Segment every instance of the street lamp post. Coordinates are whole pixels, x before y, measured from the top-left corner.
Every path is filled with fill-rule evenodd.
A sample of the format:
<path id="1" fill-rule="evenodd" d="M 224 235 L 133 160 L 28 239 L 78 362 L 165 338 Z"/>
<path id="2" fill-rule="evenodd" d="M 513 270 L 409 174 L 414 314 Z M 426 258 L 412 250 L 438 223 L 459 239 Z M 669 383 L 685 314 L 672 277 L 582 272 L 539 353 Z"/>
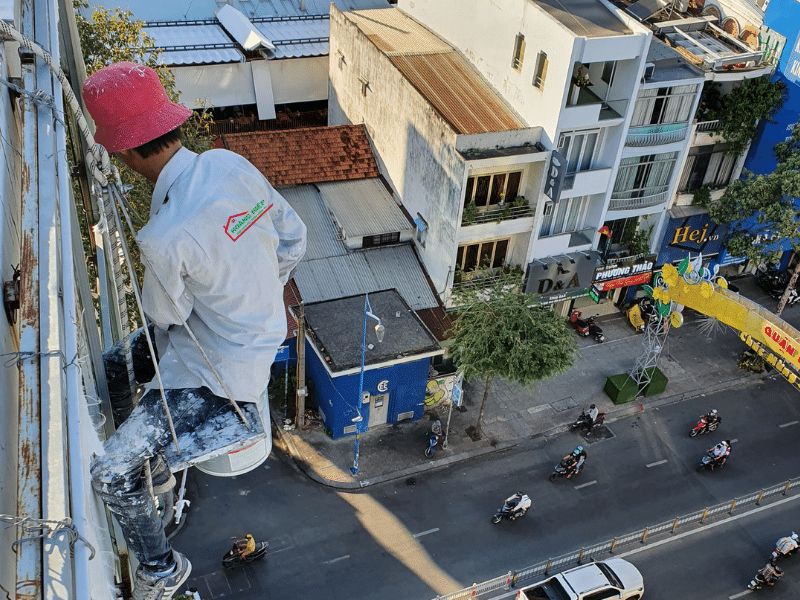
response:
<path id="1" fill-rule="evenodd" d="M 380 344 L 384 338 L 385 328 L 382 324 L 381 319 L 374 315 L 369 300 L 368 293 L 365 293 L 365 299 L 362 340 L 360 369 L 359 392 L 356 405 L 357 415 L 353 420 L 356 424 L 356 435 L 353 466 L 350 471 L 354 474 L 358 474 L 359 470 L 358 466 L 359 458 L 360 434 L 362 430 L 362 426 L 363 418 L 361 414 L 361 407 L 363 395 L 363 389 L 364 369 L 366 342 L 367 320 L 368 316 L 376 320 L 375 330 L 377 340 Z"/>

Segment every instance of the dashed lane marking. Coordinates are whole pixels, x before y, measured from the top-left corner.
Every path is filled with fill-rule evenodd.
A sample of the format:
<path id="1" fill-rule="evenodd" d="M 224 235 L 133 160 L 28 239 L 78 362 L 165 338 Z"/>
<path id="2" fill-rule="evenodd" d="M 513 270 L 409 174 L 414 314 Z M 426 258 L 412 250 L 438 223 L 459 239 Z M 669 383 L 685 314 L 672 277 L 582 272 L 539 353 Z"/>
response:
<path id="1" fill-rule="evenodd" d="M 798 424 L 800 421 L 795 420 L 784 424 L 779 425 L 779 428 L 783 428 Z"/>
<path id="2" fill-rule="evenodd" d="M 593 480 L 593 481 L 588 482 L 580 485 L 574 486 L 574 489 L 579 489 L 593 485 L 597 483 L 597 480 Z"/>
<path id="3" fill-rule="evenodd" d="M 433 533 L 439 532 L 439 528 L 435 528 L 433 529 L 427 530 L 419 533 L 413 534 L 413 537 L 416 538 Z"/>
<path id="4" fill-rule="evenodd" d="M 330 565 L 328 564 L 333 564 L 340 561 L 345 560 L 350 558 L 350 555 L 345 555 L 328 561 L 324 561 L 323 564 Z"/>
<path id="5" fill-rule="evenodd" d="M 649 468 L 663 464 L 668 462 L 668 460 L 666 459 L 651 463 L 646 465 L 647 468 Z"/>
<path id="6" fill-rule="evenodd" d="M 730 442 L 732 444 L 737 443 L 739 441 L 738 438 L 733 438 L 735 439 L 731 439 Z"/>
<path id="7" fill-rule="evenodd" d="M 734 600 L 741 597 L 746 595 L 752 593 L 752 590 L 748 589 L 740 593 L 730 596 L 729 595 L 729 600 Z"/>

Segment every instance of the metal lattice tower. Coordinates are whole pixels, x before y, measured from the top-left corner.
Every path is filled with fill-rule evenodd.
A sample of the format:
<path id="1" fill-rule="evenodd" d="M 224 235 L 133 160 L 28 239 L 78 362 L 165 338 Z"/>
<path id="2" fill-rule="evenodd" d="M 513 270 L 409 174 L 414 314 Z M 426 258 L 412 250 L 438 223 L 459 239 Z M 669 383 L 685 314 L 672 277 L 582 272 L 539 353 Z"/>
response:
<path id="1" fill-rule="evenodd" d="M 645 330 L 645 338 L 643 342 L 643 352 L 637 360 L 630 374 L 630 378 L 637 384 L 637 396 L 641 394 L 650 382 L 653 374 L 658 364 L 658 360 L 666 341 L 670 326 L 668 317 L 657 316 L 648 320 Z"/>

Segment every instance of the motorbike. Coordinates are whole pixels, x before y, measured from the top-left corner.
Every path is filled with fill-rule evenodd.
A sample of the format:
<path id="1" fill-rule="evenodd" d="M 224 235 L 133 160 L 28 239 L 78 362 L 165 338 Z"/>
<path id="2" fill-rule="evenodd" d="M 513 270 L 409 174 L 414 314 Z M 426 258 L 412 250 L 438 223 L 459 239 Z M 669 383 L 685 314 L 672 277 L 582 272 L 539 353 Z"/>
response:
<path id="1" fill-rule="evenodd" d="M 231 568 L 235 566 L 247 564 L 257 560 L 262 559 L 265 555 L 269 544 L 265 541 L 256 543 L 256 549 L 251 553 L 243 558 L 241 556 L 242 548 L 239 541 L 234 541 L 232 548 L 223 556 L 222 563 L 224 568 Z"/>
<path id="2" fill-rule="evenodd" d="M 517 501 L 519 494 L 515 494 L 505 500 L 503 506 L 498 512 L 494 514 L 491 520 L 492 524 L 498 524 L 503 519 L 515 520 L 518 517 L 524 516 L 531 505 L 531 499 L 525 494 L 521 494 L 521 498 L 518 504 Z M 516 505 L 517 506 L 513 511 L 511 507 Z"/>
<path id="3" fill-rule="evenodd" d="M 652 299 L 645 297 L 636 302 L 626 311 L 626 315 L 629 321 L 637 333 L 641 333 L 645 330 L 647 323 L 655 313 L 655 308 Z"/>
<path id="4" fill-rule="evenodd" d="M 589 335 L 589 326 L 588 321 L 581 318 L 582 312 L 574 308 L 570 315 L 569 321 L 575 328 L 578 335 L 585 337 Z"/>
<path id="5" fill-rule="evenodd" d="M 774 585 L 783 574 L 779 571 L 774 574 L 768 582 L 767 580 L 762 572 L 763 569 L 758 571 L 748 585 L 748 589 L 753 590 L 757 590 L 761 589 L 766 586 L 770 586 Z"/>
<path id="6" fill-rule="evenodd" d="M 568 457 L 564 458 L 555 466 L 554 471 L 548 478 L 550 482 L 554 482 L 557 478 L 566 477 L 573 471 L 575 462 Z"/>
<path id="7" fill-rule="evenodd" d="M 771 556 L 771 561 L 773 565 L 776 564 L 778 557 L 786 556 L 796 553 L 800 547 L 800 538 L 795 532 L 791 532 L 790 536 L 787 536 L 779 539 L 776 543 L 776 547 Z"/>
<path id="8" fill-rule="evenodd" d="M 706 469 L 711 470 L 716 467 L 722 467 L 725 463 L 721 462 L 723 458 L 727 458 L 730 454 L 730 447 L 728 447 L 724 456 L 719 457 L 715 457 L 712 451 L 707 452 L 702 458 L 700 463 L 695 470 L 699 472 Z"/>
<path id="9" fill-rule="evenodd" d="M 584 410 L 582 410 L 581 415 L 570 426 L 570 430 L 574 431 L 580 428 L 583 432 L 588 433 L 595 427 L 603 424 L 605 416 L 605 412 L 599 412 L 596 419 L 593 423 L 588 413 Z"/>
<path id="10" fill-rule="evenodd" d="M 796 289 L 791 289 L 786 303 L 786 307 L 792 306 L 797 303 L 800 299 L 800 295 Z M 779 301 L 782 297 L 785 291 L 785 288 L 774 288 L 768 292 L 769 294 L 774 300 Z"/>
<path id="11" fill-rule="evenodd" d="M 756 283 L 762 290 L 766 292 L 775 299 L 779 299 L 783 294 L 786 289 L 789 279 L 788 274 L 784 271 L 780 271 L 773 263 L 767 262 L 759 265 L 754 275 Z"/>
<path id="12" fill-rule="evenodd" d="M 721 422 L 721 418 L 717 416 L 717 420 L 714 422 L 709 422 L 705 415 L 700 418 L 698 422 L 693 429 L 690 430 L 689 436 L 694 437 L 700 434 L 704 434 L 713 431 L 715 431 Z"/>
<path id="13" fill-rule="evenodd" d="M 436 451 L 436 448 L 444 437 L 441 428 L 437 431 L 432 428 L 427 434 L 428 445 L 425 449 L 424 453 L 427 458 L 433 459 Z M 442 448 L 446 449 L 447 446 L 445 441 L 442 441 Z"/>
<path id="14" fill-rule="evenodd" d="M 590 316 L 587 320 L 588 330 L 588 334 L 594 338 L 597 343 L 602 343 L 606 340 L 602 329 L 595 323 L 595 318 Z"/>

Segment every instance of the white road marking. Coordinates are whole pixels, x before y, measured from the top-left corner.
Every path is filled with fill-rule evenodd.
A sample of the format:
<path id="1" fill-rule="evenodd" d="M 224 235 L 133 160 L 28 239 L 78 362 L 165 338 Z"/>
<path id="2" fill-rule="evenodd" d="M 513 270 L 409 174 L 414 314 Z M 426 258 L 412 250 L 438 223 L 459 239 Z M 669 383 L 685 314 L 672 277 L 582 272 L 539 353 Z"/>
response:
<path id="1" fill-rule="evenodd" d="M 800 421 L 795 420 L 784 424 L 779 425 L 779 428 L 783 428 L 794 425 L 798 424 Z"/>
<path id="2" fill-rule="evenodd" d="M 350 558 L 350 555 L 345 555 L 328 561 L 324 561 L 323 564 L 327 564 L 327 565 L 335 563 L 340 561 L 345 560 Z"/>
<path id="3" fill-rule="evenodd" d="M 733 438 L 735 439 L 731 439 L 730 442 L 731 444 L 736 443 L 738 442 L 738 438 Z"/>
<path id="4" fill-rule="evenodd" d="M 597 480 L 593 480 L 593 481 L 588 482 L 580 485 L 574 486 L 574 489 L 579 489 L 590 486 L 597 483 Z"/>
<path id="5" fill-rule="evenodd" d="M 663 464 L 668 462 L 667 458 L 663 460 L 651 463 L 646 465 L 647 468 L 649 468 Z"/>
<path id="6" fill-rule="evenodd" d="M 413 534 L 413 537 L 416 538 L 433 533 L 438 532 L 440 528 L 435 528 L 433 529 L 432 529 L 415 534 Z"/>
<path id="7" fill-rule="evenodd" d="M 752 593 L 752 590 L 748 589 L 740 593 L 730 596 L 729 595 L 729 600 L 734 600 L 741 597 L 746 595 Z"/>

